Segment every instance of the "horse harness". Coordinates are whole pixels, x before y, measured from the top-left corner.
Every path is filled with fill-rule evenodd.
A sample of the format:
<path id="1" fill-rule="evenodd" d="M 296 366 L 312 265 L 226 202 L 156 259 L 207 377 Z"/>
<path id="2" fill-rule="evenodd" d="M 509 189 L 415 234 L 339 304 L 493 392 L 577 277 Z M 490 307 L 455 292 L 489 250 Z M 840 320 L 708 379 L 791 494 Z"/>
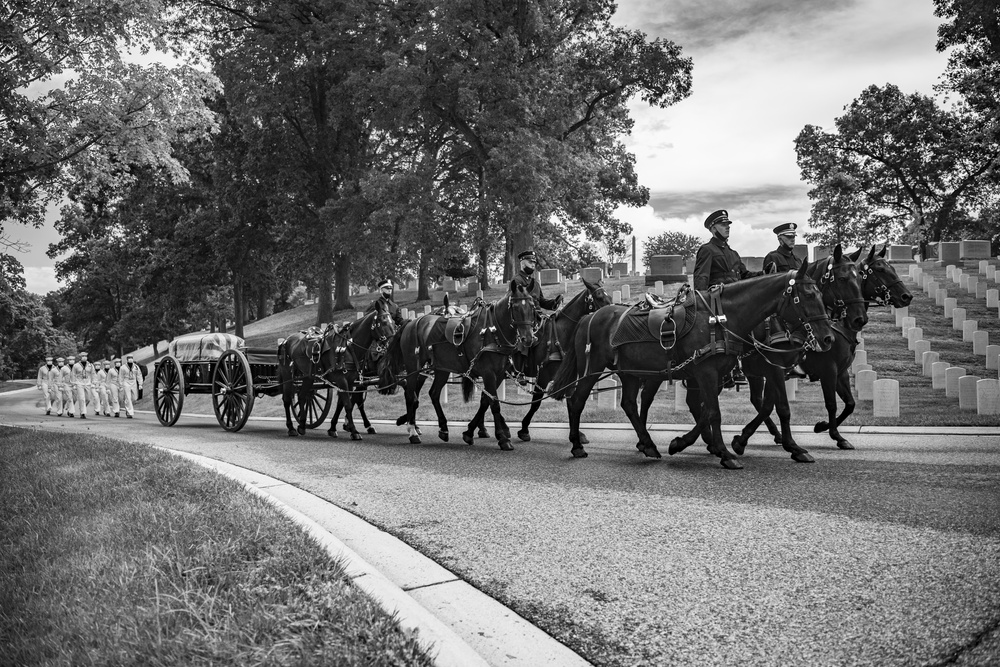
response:
<path id="1" fill-rule="evenodd" d="M 873 289 L 875 297 L 871 300 L 865 299 L 866 306 L 871 303 L 881 306 L 889 305 L 891 302 L 891 288 L 898 284 L 903 284 L 903 281 L 897 277 L 895 281 L 888 283 L 883 282 Z M 875 271 L 871 264 L 866 257 L 860 264 L 859 273 L 861 280 L 862 287 L 867 283 L 868 279 L 874 276 Z"/>

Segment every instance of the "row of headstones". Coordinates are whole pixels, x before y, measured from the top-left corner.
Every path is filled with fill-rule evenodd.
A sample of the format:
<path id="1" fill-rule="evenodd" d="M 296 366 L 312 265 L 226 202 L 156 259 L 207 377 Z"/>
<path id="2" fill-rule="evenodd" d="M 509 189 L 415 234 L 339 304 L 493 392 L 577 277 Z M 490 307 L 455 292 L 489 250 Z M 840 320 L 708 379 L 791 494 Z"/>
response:
<path id="1" fill-rule="evenodd" d="M 598 381 L 595 385 L 590 398 L 596 401 L 599 408 L 620 409 L 621 385 L 616 375 L 612 375 Z M 686 401 L 686 389 L 681 381 L 671 383 L 674 389 L 674 411 L 686 414 L 689 410 Z M 785 381 L 787 399 L 795 402 L 798 384 L 798 380 L 794 378 Z"/>
<path id="2" fill-rule="evenodd" d="M 986 280 L 980 281 L 979 276 L 964 273 L 960 267 L 948 266 L 946 278 L 956 284 L 967 293 L 981 299 L 985 299 L 988 308 L 998 308 L 998 318 L 1000 318 L 1000 289 L 988 287 L 987 281 L 997 281 L 997 274 L 995 266 L 987 264 L 983 274 Z M 953 298 L 949 299 L 946 288 L 942 287 L 932 276 L 927 274 L 919 267 L 910 267 L 910 278 L 923 290 L 930 296 L 934 298 L 937 305 L 945 307 L 946 311 L 946 317 L 951 315 L 947 311 L 957 306 L 957 300 Z"/>
<path id="3" fill-rule="evenodd" d="M 964 367 L 955 367 L 941 360 L 938 352 L 930 350 L 930 342 L 922 339 L 922 329 L 915 326 L 915 318 L 906 316 L 903 309 L 895 309 L 898 324 L 908 342 L 908 349 L 914 352 L 914 362 L 922 366 L 922 375 L 931 377 L 933 389 L 944 389 L 947 397 L 959 399 L 960 410 L 975 410 L 978 414 L 989 415 L 1000 414 L 1000 379 L 985 379 L 967 374 Z M 873 370 L 867 369 L 857 372 L 855 377 L 858 400 L 873 400 L 873 416 L 898 417 L 899 409 L 898 384 L 881 384 Z M 987 368 L 1000 370 L 1000 345 L 990 345 L 987 351 Z"/>

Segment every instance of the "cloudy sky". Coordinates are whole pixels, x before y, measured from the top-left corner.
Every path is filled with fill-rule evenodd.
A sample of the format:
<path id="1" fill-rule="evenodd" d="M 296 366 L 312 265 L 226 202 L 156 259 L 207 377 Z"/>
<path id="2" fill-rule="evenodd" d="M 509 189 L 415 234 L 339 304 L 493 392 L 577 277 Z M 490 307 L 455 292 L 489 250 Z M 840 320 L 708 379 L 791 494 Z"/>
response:
<path id="1" fill-rule="evenodd" d="M 827 127 L 867 85 L 893 83 L 906 92 L 930 93 L 945 65 L 945 56 L 934 51 L 938 21 L 933 15 L 933 0 L 620 0 L 616 23 L 677 42 L 694 62 L 692 96 L 667 110 L 653 109 L 637 101 L 631 108 L 637 124 L 627 143 L 636 156 L 639 180 L 651 190 L 650 204 L 642 209 L 623 209 L 618 214 L 633 225 L 640 252 L 644 239 L 670 229 L 708 238 L 702 223 L 709 211 L 726 208 L 734 221 L 730 244 L 744 256 L 762 256 L 777 244 L 770 228 L 785 221 L 807 224 L 810 203 L 795 163 L 794 138 L 807 123 Z M 46 249 L 57 237 L 52 227 L 32 231 L 11 224 L 8 233 L 32 244 L 28 253 L 20 255 L 29 289 L 42 294 L 58 287 Z"/>

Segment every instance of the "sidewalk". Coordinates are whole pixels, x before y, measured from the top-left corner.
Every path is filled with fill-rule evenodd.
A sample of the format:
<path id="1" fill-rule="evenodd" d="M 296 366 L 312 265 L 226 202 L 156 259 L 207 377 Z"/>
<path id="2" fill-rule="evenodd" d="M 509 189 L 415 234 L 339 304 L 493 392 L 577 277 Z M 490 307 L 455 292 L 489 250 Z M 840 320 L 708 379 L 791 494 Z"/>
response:
<path id="1" fill-rule="evenodd" d="M 251 492 L 270 502 L 321 544 L 333 558 L 340 560 L 352 581 L 391 614 L 395 614 L 401 627 L 417 634 L 436 657 L 434 663 L 440 667 L 508 666 L 513 667 L 539 666 L 566 667 L 590 665 L 583 658 L 497 601 L 476 589 L 396 538 L 342 509 L 285 482 L 238 466 L 186 452 L 161 448 L 241 483 Z"/>

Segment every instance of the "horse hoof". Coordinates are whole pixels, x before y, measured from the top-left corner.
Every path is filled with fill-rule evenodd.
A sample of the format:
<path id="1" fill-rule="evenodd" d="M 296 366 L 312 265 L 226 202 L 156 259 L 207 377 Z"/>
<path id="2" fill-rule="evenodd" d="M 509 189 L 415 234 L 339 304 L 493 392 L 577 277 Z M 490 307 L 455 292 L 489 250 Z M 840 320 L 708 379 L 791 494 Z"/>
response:
<path id="1" fill-rule="evenodd" d="M 639 441 L 635 444 L 636 448 L 639 452 L 643 452 L 644 451 L 644 447 L 643 442 Z"/>
<path id="2" fill-rule="evenodd" d="M 504 451 L 513 451 L 513 447 L 509 439 L 503 439 L 498 442 L 500 449 Z"/>
<path id="3" fill-rule="evenodd" d="M 783 444 L 782 439 L 782 438 L 779 434 L 778 436 L 774 436 L 774 443 L 779 445 Z"/>
<path id="4" fill-rule="evenodd" d="M 520 440 L 526 442 L 531 441 L 531 437 L 528 430 L 522 430 L 517 433 Z"/>
<path id="5" fill-rule="evenodd" d="M 342 426 L 342 430 L 349 431 L 350 431 L 349 424 L 348 426 L 347 422 L 344 422 Z"/>
<path id="6" fill-rule="evenodd" d="M 736 470 L 741 469 L 744 467 L 742 463 L 735 459 L 725 459 L 725 458 L 721 460 L 721 464 L 724 468 L 732 470 Z"/>
<path id="7" fill-rule="evenodd" d="M 410 444 L 420 444 L 421 440 L 419 436 L 415 435 L 411 435 L 410 437 L 409 435 L 409 440 Z"/>
<path id="8" fill-rule="evenodd" d="M 375 428 L 373 427 L 369 427 L 368 426 L 367 431 L 369 434 L 375 434 L 377 433 Z"/>
<path id="9" fill-rule="evenodd" d="M 328 432 L 329 437 L 334 438 L 339 438 L 338 434 L 336 430 L 331 429 Z"/>
<path id="10" fill-rule="evenodd" d="M 419 426 L 418 425 L 414 425 L 414 429 L 417 435 L 422 435 L 422 432 Z"/>
<path id="11" fill-rule="evenodd" d="M 397 418 L 396 423 L 397 426 L 401 426 L 407 423 L 407 417 L 408 416 L 404 415 Z"/>
<path id="12" fill-rule="evenodd" d="M 291 437 L 295 437 L 299 435 L 297 431 L 294 429 L 288 429 L 288 436 Z"/>
<path id="13" fill-rule="evenodd" d="M 305 435 L 306 431 L 306 430 L 305 426 L 300 425 L 299 427 L 298 425 L 297 431 L 298 435 Z"/>
<path id="14" fill-rule="evenodd" d="M 587 458 L 588 454 L 581 445 L 580 446 L 572 448 L 571 453 L 574 458 Z"/>
<path id="15" fill-rule="evenodd" d="M 362 440 L 363 438 L 361 434 L 357 432 L 352 432 L 351 435 L 351 440 Z"/>
<path id="16" fill-rule="evenodd" d="M 796 453 L 791 455 L 792 459 L 797 462 L 808 463 L 812 463 L 816 461 L 809 453 L 805 452 L 800 453 Z"/>
<path id="17" fill-rule="evenodd" d="M 852 443 L 845 439 L 844 439 L 837 442 L 837 448 L 844 450 L 851 450 L 855 449 Z"/>
<path id="18" fill-rule="evenodd" d="M 820 433 L 826 431 L 829 427 L 828 423 L 824 421 L 819 421 L 814 426 L 814 433 Z"/>
<path id="19" fill-rule="evenodd" d="M 581 432 L 579 435 L 579 440 L 581 445 L 591 444 L 590 443 L 589 439 Z"/>
<path id="20" fill-rule="evenodd" d="M 650 443 L 643 447 L 642 451 L 645 456 L 649 458 L 653 458 L 658 459 L 662 458 L 662 457 L 656 446 Z"/>
<path id="21" fill-rule="evenodd" d="M 443 441 L 447 442 L 449 439 L 449 432 L 444 430 L 439 430 L 439 438 Z"/>
<path id="22" fill-rule="evenodd" d="M 732 450 L 736 455 L 741 456 L 744 454 L 747 443 L 747 441 L 739 436 L 734 436 L 731 445 Z"/>
<path id="23" fill-rule="evenodd" d="M 474 441 L 474 439 L 471 433 L 463 433 L 462 436 L 464 442 L 468 445 L 473 445 Z"/>
<path id="24" fill-rule="evenodd" d="M 683 451 L 686 447 L 686 445 L 681 438 L 674 438 L 668 447 L 668 455 L 674 455 L 679 452 Z"/>
<path id="25" fill-rule="evenodd" d="M 488 431 L 484 428 L 480 428 L 478 431 L 477 436 L 481 438 L 488 438 L 489 436 Z"/>

